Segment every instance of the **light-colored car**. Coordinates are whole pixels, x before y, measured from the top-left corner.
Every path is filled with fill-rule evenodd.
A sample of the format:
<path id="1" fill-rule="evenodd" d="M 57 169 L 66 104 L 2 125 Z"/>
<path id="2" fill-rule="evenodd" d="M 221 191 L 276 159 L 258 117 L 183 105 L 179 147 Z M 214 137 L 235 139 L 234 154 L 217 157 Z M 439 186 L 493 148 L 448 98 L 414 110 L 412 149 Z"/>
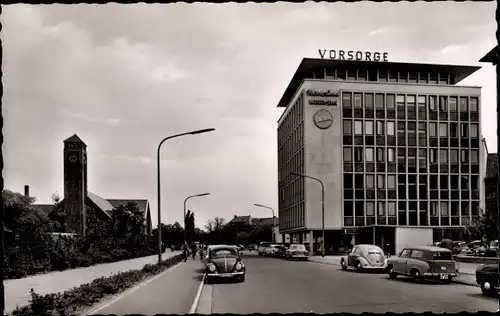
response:
<path id="1" fill-rule="evenodd" d="M 265 255 L 268 256 L 273 256 L 278 252 L 280 251 L 279 246 L 280 245 L 272 244 L 270 246 L 265 249 Z"/>
<path id="2" fill-rule="evenodd" d="M 261 242 L 258 247 L 257 252 L 258 250 L 258 255 L 260 256 L 264 256 L 267 248 L 272 244 L 268 242 Z"/>
<path id="3" fill-rule="evenodd" d="M 309 254 L 306 248 L 303 244 L 291 244 L 289 248 L 286 251 L 285 256 L 286 260 L 305 260 L 305 261 L 309 260 Z"/>
<path id="4" fill-rule="evenodd" d="M 444 248 L 436 247 L 423 246 L 421 247 L 412 247 L 404 248 L 398 256 L 394 256 L 387 259 L 387 271 L 391 279 L 395 279 L 399 275 L 412 277 L 415 281 L 420 282 L 425 279 L 435 279 L 443 281 L 447 283 L 451 283 L 452 279 L 457 276 L 457 267 L 456 263 L 453 259 L 452 251 Z"/>
<path id="5" fill-rule="evenodd" d="M 379 247 L 375 245 L 363 244 L 354 246 L 350 253 L 345 257 L 341 257 L 341 266 L 343 270 L 347 270 L 349 267 L 353 267 L 359 272 L 364 272 L 365 270 L 376 271 L 384 271 L 387 267 L 387 259 L 384 254 L 383 250 Z"/>

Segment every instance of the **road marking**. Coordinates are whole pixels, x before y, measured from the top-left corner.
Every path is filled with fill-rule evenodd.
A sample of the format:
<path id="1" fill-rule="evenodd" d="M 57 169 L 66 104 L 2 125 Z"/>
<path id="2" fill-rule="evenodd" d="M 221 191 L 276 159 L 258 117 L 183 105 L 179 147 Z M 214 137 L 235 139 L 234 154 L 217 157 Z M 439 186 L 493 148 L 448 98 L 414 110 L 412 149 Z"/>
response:
<path id="1" fill-rule="evenodd" d="M 204 276 L 199 286 L 197 293 L 190 310 L 188 314 L 192 314 L 196 313 L 196 310 L 198 306 L 201 295 L 203 288 L 205 280 Z"/>
<path id="2" fill-rule="evenodd" d="M 118 294 L 112 299 L 94 308 L 87 312 L 82 314 L 82 316 L 92 315 L 97 312 L 107 307 L 128 295 L 132 293 L 145 286 L 151 282 L 163 276 L 167 273 L 171 271 L 180 266 L 181 266 L 181 263 L 179 263 L 174 266 L 161 273 L 138 284 L 126 291 Z"/>

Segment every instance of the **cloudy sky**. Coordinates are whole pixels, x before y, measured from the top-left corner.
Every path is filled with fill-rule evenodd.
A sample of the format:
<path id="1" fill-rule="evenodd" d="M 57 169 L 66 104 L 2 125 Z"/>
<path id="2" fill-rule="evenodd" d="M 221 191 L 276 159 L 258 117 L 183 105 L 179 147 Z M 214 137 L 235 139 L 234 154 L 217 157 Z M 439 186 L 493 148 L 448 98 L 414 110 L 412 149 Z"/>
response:
<path id="1" fill-rule="evenodd" d="M 156 213 L 156 148 L 161 139 L 172 134 L 203 128 L 217 128 L 216 132 L 167 141 L 162 152 L 162 205 L 164 222 L 181 221 L 183 200 L 189 195 L 210 191 L 211 196 L 189 201 L 189 206 L 197 215 L 197 226 L 203 227 L 207 219 L 219 216 L 229 219 L 235 215 L 270 216 L 269 210 L 253 207 L 253 202 L 277 207 L 277 191 L 276 122 L 282 111 L 276 104 L 302 58 L 317 58 L 318 48 L 389 52 L 389 61 L 476 64 L 479 59 L 495 45 L 495 3 L 370 3 L 304 4 L 257 4 L 87 5 L 7 6 L 2 13 L 4 60 L 4 176 L 6 188 L 18 192 L 27 184 L 40 203 L 48 203 L 53 192 L 63 195 L 62 141 L 76 132 L 88 145 L 89 190 L 105 198 L 148 198 Z M 494 68 L 486 66 L 461 84 L 483 86 L 482 127 L 490 152 L 496 151 Z"/>

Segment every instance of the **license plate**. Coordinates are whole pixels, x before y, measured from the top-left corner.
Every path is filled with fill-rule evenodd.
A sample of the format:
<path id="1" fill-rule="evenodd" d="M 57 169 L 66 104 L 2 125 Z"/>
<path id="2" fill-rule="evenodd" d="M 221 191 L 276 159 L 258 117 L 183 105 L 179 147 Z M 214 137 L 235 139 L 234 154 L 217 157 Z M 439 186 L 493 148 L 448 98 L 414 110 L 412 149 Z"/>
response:
<path id="1" fill-rule="evenodd" d="M 218 275 L 221 277 L 225 277 L 225 278 L 234 276 L 230 273 L 222 273 Z"/>
<path id="2" fill-rule="evenodd" d="M 440 279 L 443 280 L 448 280 L 449 279 L 449 275 L 447 274 L 440 274 Z"/>

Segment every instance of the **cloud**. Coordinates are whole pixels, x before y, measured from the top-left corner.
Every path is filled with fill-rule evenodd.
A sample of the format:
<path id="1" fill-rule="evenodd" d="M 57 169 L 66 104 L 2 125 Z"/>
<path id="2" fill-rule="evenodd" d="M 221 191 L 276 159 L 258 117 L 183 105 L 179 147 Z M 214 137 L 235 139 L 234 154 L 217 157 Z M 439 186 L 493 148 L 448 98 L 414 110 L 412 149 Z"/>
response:
<path id="1" fill-rule="evenodd" d="M 381 27 L 369 32 L 369 36 L 374 36 L 385 35 L 391 31 L 392 29 L 392 27 L 390 26 L 385 26 Z"/>
<path id="2" fill-rule="evenodd" d="M 79 112 L 72 112 L 70 108 L 69 110 L 65 108 L 61 110 L 61 112 L 64 116 L 87 122 L 92 123 L 102 124 L 112 126 L 117 126 L 121 123 L 120 119 L 116 118 L 103 118 L 96 116 L 92 116 L 88 114 Z"/>

